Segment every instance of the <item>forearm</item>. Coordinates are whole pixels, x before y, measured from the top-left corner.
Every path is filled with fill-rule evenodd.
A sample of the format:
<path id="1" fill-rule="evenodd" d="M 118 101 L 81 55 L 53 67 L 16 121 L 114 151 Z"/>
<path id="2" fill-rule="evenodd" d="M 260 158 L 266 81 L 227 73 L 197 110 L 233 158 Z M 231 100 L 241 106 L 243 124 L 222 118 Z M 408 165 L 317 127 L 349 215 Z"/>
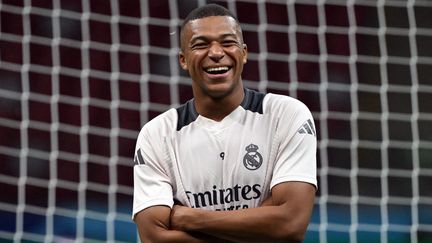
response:
<path id="1" fill-rule="evenodd" d="M 209 211 L 197 209 L 191 209 L 182 221 L 184 223 L 180 227 L 187 231 L 192 231 L 205 232 L 221 238 L 227 239 L 240 242 L 274 242 L 292 240 L 289 242 L 297 242 L 302 238 L 304 233 L 301 229 L 308 227 L 300 224 L 304 224 L 304 220 L 289 219 L 285 213 L 281 213 L 281 210 L 287 210 L 282 206 L 269 206 L 265 207 L 253 208 L 234 211 Z"/>
<path id="2" fill-rule="evenodd" d="M 140 231 L 140 239 L 142 243 L 161 242 L 159 243 L 166 242 L 174 242 L 172 243 L 179 242 L 205 242 L 199 240 L 201 239 L 197 239 L 191 235 L 185 232 L 176 230 L 160 230 L 160 231 L 153 235 L 154 236 L 149 236 L 148 234 L 142 233 Z"/>
<path id="3" fill-rule="evenodd" d="M 161 206 L 154 206 L 143 210 L 135 216 L 134 220 L 137 226 L 141 242 L 146 243 L 161 243 L 166 242 L 173 243 L 180 242 L 178 243 L 189 242 L 195 243 L 208 242 L 224 242 L 217 238 L 217 237 L 206 234 L 199 232 L 187 232 L 184 230 L 174 229 L 170 228 L 170 213 L 171 209 L 169 207 Z"/>
<path id="4" fill-rule="evenodd" d="M 208 235 L 198 232 L 188 232 L 177 230 L 160 229 L 158 232 L 154 232 L 150 235 L 145 233 L 140 233 L 140 239 L 142 243 L 165 243 L 163 242 L 172 243 L 180 243 L 189 242 L 193 243 L 216 242 L 221 242 L 221 240 L 214 236 Z"/>
<path id="5" fill-rule="evenodd" d="M 177 206 L 173 208 L 171 216 L 171 228 L 180 230 L 201 232 L 222 238 L 240 242 L 276 242 L 280 241 L 287 242 L 301 242 L 308 226 L 314 202 L 315 188 L 309 184 L 298 182 L 280 183 L 272 189 L 272 197 L 266 200 L 261 207 L 244 209 L 235 211 L 209 211 L 200 209 Z"/>

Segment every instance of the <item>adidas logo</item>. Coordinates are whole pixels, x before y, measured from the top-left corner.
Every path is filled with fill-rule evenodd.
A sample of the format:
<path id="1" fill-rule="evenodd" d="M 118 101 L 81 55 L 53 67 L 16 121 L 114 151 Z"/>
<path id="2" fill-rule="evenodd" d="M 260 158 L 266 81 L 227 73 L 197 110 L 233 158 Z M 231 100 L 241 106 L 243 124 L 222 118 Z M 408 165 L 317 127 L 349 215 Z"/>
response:
<path id="1" fill-rule="evenodd" d="M 306 133 L 311 135 L 316 136 L 316 132 L 313 124 L 311 120 L 309 119 L 298 129 L 298 133 L 302 134 L 306 134 Z"/>
<path id="2" fill-rule="evenodd" d="M 138 149 L 134 158 L 134 162 L 136 165 L 145 164 L 145 162 L 143 158 L 141 153 L 141 149 Z"/>

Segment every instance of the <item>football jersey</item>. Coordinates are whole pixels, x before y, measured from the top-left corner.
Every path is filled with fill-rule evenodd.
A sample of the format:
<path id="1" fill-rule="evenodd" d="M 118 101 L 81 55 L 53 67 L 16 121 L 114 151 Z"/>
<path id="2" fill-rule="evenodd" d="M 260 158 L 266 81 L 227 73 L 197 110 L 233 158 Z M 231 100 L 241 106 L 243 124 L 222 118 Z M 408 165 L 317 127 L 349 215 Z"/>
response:
<path id="1" fill-rule="evenodd" d="M 174 201 L 186 206 L 211 210 L 233 210 L 257 207 L 268 197 L 272 187 L 280 183 L 290 181 L 301 181 L 317 186 L 316 171 L 316 132 L 312 116 L 308 108 L 298 100 L 287 96 L 260 93 L 252 90 L 245 89 L 245 95 L 241 105 L 220 121 L 214 121 L 198 114 L 195 108 L 193 99 L 176 109 L 172 108 L 153 119 L 144 125 L 138 136 L 135 152 L 133 216 L 140 211 L 150 206 L 159 205 L 173 206 Z"/>

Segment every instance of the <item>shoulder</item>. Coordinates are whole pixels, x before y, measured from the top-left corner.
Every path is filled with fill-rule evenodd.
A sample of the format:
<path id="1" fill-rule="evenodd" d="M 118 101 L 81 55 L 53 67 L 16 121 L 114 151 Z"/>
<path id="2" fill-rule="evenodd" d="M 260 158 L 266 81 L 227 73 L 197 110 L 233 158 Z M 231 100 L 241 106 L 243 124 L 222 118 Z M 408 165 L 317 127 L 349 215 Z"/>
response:
<path id="1" fill-rule="evenodd" d="M 176 131 L 180 131 L 183 127 L 187 126 L 191 123 L 195 121 L 199 115 L 195 108 L 194 104 L 194 100 L 192 99 L 187 102 L 179 107 L 175 109 L 176 113 L 177 120 L 176 121 Z"/>
<path id="2" fill-rule="evenodd" d="M 171 108 L 155 117 L 146 123 L 141 129 L 139 135 L 138 140 L 147 139 L 152 139 L 152 140 L 169 135 L 176 129 L 177 119 L 177 113 L 175 108 Z"/>
<path id="3" fill-rule="evenodd" d="M 303 114 L 309 115 L 310 113 L 309 109 L 304 103 L 297 99 L 289 96 L 282 95 L 271 93 L 264 93 L 248 89 L 245 89 L 245 97 L 241 105 L 244 109 L 249 110 L 253 112 L 257 112 L 261 114 L 267 114 L 276 116 L 280 116 L 285 115 L 292 116 L 298 113 Z"/>
<path id="4" fill-rule="evenodd" d="M 141 130 L 141 133 L 147 133 L 151 136 L 155 136 L 159 137 L 168 135 L 180 130 L 182 127 L 186 126 L 195 121 L 198 115 L 193 104 L 193 100 L 189 100 L 189 101 L 176 108 L 172 108 L 162 113 L 151 120 L 145 124 Z"/>
<path id="5" fill-rule="evenodd" d="M 245 94 L 244 98 L 241 104 L 242 107 L 246 110 L 263 114 L 263 103 L 266 96 L 266 95 L 267 94 L 256 91 L 248 89 L 245 89 L 244 95 Z"/>
<path id="6" fill-rule="evenodd" d="M 313 115 L 309 109 L 304 103 L 297 99 L 292 97 L 282 95 L 272 94 L 267 94 L 264 103 L 264 109 L 265 113 L 269 114 L 272 118 L 278 120 L 281 126 L 279 126 L 281 130 L 291 134 L 295 132 L 304 133 L 304 131 L 300 131 L 302 126 L 306 126 L 305 128 L 308 134 L 316 135 Z"/>
<path id="7" fill-rule="evenodd" d="M 176 127 L 174 126 L 177 121 L 177 114 L 176 109 L 172 108 L 160 114 L 145 124 L 144 127 L 148 129 L 154 129 L 169 128 Z"/>
<path id="8" fill-rule="evenodd" d="M 305 113 L 309 115 L 310 113 L 309 109 L 304 103 L 297 99 L 292 97 L 278 94 L 268 93 L 265 97 L 263 104 L 263 108 L 265 113 L 271 113 L 275 114 L 288 115 L 303 114 Z"/>

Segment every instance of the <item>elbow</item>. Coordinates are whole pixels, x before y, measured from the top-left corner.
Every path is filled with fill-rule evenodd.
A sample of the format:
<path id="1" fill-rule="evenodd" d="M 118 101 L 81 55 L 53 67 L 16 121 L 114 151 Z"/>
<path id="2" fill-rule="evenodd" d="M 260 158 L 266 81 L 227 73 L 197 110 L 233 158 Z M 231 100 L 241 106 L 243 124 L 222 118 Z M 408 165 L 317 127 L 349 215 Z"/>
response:
<path id="1" fill-rule="evenodd" d="M 304 240 L 307 226 L 289 224 L 285 224 L 280 227 L 276 227 L 273 236 L 275 237 L 275 241 L 278 242 L 282 242 L 299 243 L 303 241 Z"/>
<path id="2" fill-rule="evenodd" d="M 305 233 L 303 232 L 283 232 L 279 234 L 276 234 L 275 237 L 275 241 L 278 242 L 284 242 L 297 243 L 301 243 L 304 239 Z"/>
<path id="3" fill-rule="evenodd" d="M 276 242 L 284 242 L 297 243 L 301 243 L 304 239 L 304 234 L 285 234 L 277 237 Z"/>
<path id="4" fill-rule="evenodd" d="M 289 242 L 294 243 L 301 243 L 304 239 L 305 235 L 305 231 L 298 231 L 296 232 L 292 232 L 288 235 L 287 235 L 285 239 Z"/>

